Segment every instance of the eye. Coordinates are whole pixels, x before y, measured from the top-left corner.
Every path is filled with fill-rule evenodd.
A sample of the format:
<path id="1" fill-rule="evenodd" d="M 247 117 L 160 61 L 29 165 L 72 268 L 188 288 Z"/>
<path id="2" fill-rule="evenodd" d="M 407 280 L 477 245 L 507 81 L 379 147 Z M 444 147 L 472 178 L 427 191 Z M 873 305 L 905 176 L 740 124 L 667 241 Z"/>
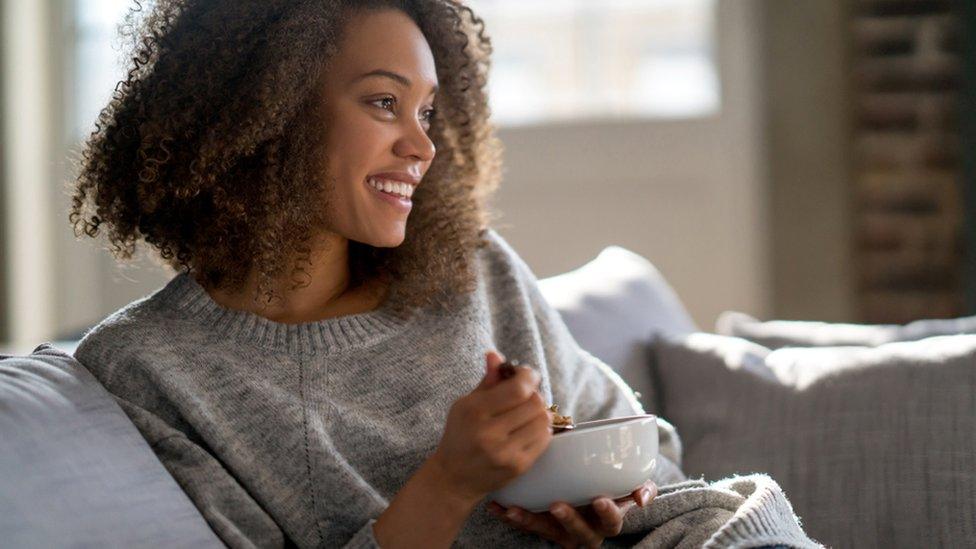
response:
<path id="1" fill-rule="evenodd" d="M 391 96 L 387 96 L 368 102 L 371 104 L 375 105 L 382 102 L 385 105 L 378 107 L 394 113 L 393 107 L 396 103 L 396 99 Z M 437 109 L 431 108 L 424 111 L 425 115 L 424 122 L 430 122 L 432 118 L 437 114 Z M 386 106 L 388 101 L 389 107 Z"/>
<path id="2" fill-rule="evenodd" d="M 374 105 L 380 102 L 390 101 L 394 105 L 396 101 L 394 97 L 388 96 L 369 102 L 371 103 L 369 104 L 374 104 Z M 385 110 L 391 110 L 384 107 L 380 106 Z"/>

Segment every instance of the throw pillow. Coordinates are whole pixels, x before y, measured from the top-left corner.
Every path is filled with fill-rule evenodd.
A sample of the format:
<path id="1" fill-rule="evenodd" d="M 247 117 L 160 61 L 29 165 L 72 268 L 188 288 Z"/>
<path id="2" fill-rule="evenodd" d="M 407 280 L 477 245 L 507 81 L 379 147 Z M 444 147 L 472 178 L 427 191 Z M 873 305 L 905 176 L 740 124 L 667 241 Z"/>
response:
<path id="1" fill-rule="evenodd" d="M 656 333 L 687 334 L 698 329 L 677 295 L 657 269 L 645 257 L 618 246 L 610 246 L 601 251 L 597 257 L 575 270 L 538 281 L 545 298 L 559 313 L 579 345 L 614 369 L 639 395 L 639 399 L 648 413 L 654 413 L 656 406 L 655 390 L 649 367 L 648 344 Z"/>
<path id="2" fill-rule="evenodd" d="M 726 311 L 720 315 L 716 322 L 715 330 L 716 334 L 746 338 L 771 349 L 789 346 L 840 346 L 845 345 L 874 346 L 897 341 L 912 341 L 940 335 L 976 334 L 976 316 L 947 319 L 922 319 L 904 325 L 890 324 L 863 324 L 789 320 L 777 320 L 761 321 L 747 314 L 735 311 Z"/>
<path id="3" fill-rule="evenodd" d="M 683 468 L 687 474 L 720 479 L 735 473 L 765 472 L 780 483 L 810 536 L 835 547 L 967 547 L 976 537 L 976 387 L 976 335 L 942 336 L 870 347 L 785 348 L 774 351 L 743 339 L 699 332 L 682 338 L 659 338 L 654 344 L 654 358 L 662 395 L 662 416 L 675 426 L 684 444 Z"/>

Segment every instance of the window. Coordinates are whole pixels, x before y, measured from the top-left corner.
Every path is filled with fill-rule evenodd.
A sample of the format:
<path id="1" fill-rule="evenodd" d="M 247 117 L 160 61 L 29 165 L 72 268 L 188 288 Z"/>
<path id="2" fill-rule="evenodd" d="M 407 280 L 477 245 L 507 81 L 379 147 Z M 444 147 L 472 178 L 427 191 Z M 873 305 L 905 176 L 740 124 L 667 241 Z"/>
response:
<path id="1" fill-rule="evenodd" d="M 68 129 L 71 141 L 82 141 L 92 132 L 99 113 L 108 103 L 118 82 L 123 79 L 129 61 L 122 59 L 121 40 L 118 34 L 118 27 L 132 4 L 131 0 L 74 0 L 74 48 L 70 50 L 73 70 L 71 76 L 74 86 L 70 96 Z"/>
<path id="2" fill-rule="evenodd" d="M 582 118 L 687 118 L 711 115 L 720 109 L 720 88 L 714 56 L 715 0 L 469 0 L 469 5 L 484 18 L 494 46 L 493 65 L 489 80 L 489 93 L 494 119 L 503 126 Z M 130 0 L 75 0 L 76 47 L 74 51 L 75 89 L 71 129 L 75 139 L 83 139 L 93 128 L 98 114 L 111 97 L 115 85 L 123 76 L 128 60 L 122 60 L 117 28 L 130 4 Z"/>
<path id="3" fill-rule="evenodd" d="M 715 0 L 469 0 L 469 5 L 484 19 L 494 50 L 489 92 L 493 115 L 500 124 L 511 125 L 577 118 L 690 118 L 716 113 L 720 107 L 720 87 L 713 53 Z"/>

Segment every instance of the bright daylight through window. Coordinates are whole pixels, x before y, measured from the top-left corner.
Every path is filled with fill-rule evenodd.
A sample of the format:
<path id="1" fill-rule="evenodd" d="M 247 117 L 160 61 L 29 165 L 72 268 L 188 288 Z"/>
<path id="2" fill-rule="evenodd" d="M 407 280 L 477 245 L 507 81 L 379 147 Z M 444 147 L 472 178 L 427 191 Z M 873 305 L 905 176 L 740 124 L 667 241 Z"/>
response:
<path id="1" fill-rule="evenodd" d="M 494 46 L 493 66 L 488 83 L 493 116 L 500 125 L 515 125 L 590 118 L 691 118 L 712 115 L 720 109 L 721 95 L 714 53 L 716 0 L 468 0 L 468 4 L 484 18 Z M 94 121 L 123 74 L 117 27 L 132 0 L 76 0 L 74 66 L 72 104 L 72 138 L 82 140 L 94 127 Z"/>

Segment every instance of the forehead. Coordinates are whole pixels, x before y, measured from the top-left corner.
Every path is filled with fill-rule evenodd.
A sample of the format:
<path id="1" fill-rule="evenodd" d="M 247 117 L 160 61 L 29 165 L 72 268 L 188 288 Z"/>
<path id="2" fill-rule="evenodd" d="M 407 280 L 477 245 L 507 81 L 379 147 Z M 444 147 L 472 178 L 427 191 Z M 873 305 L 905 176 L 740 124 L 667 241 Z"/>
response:
<path id="1" fill-rule="evenodd" d="M 432 53 L 424 35 L 411 18 L 399 10 L 386 9 L 381 11 L 361 11 L 352 15 L 344 31 L 337 55 L 333 60 L 332 73 L 347 86 L 357 78 L 364 73 L 379 69 L 387 70 L 402 74 L 424 90 L 437 83 L 436 69 Z"/>

